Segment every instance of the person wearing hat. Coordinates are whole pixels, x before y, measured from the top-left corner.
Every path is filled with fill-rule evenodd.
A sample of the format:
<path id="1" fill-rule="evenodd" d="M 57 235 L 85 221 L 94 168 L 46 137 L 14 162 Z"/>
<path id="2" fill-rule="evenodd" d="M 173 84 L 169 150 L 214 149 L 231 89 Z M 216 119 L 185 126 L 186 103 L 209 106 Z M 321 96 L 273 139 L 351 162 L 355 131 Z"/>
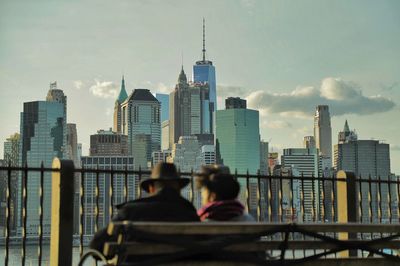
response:
<path id="1" fill-rule="evenodd" d="M 153 221 L 176 222 L 192 222 L 200 221 L 195 208 L 191 203 L 180 195 L 180 190 L 190 183 L 190 178 L 183 178 L 178 175 L 176 168 L 174 164 L 161 162 L 154 167 L 150 178 L 142 181 L 139 186 L 150 195 L 149 197 L 132 200 L 116 206 L 118 211 L 112 221 L 122 221 L 126 220 L 133 221 Z M 104 243 L 108 241 L 112 241 L 113 237 L 108 236 L 105 228 L 96 233 L 90 244 L 91 248 L 102 252 Z"/>
<path id="2" fill-rule="evenodd" d="M 229 168 L 225 166 L 215 165 L 202 167 L 201 173 L 196 178 L 196 182 L 197 188 L 201 190 L 202 203 L 203 207 L 197 211 L 201 221 L 232 221 L 251 222 L 255 221 L 254 218 L 245 212 L 245 208 L 241 202 L 237 199 L 240 189 L 240 185 L 230 173 Z"/>

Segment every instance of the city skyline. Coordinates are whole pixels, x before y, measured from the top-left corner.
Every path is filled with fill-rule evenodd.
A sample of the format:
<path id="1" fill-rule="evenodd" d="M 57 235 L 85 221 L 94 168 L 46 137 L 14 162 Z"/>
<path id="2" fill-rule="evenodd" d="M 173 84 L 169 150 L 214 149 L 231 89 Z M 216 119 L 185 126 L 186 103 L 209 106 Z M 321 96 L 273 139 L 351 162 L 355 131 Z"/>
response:
<path id="1" fill-rule="evenodd" d="M 164 5 L 169 16 L 177 13 L 180 7 L 189 12 L 191 5 L 199 9 L 198 14 L 186 14 L 182 17 L 172 19 L 169 25 L 151 24 L 151 20 L 141 16 L 148 15 L 156 1 L 147 3 L 114 3 L 113 10 L 134 9 L 134 14 L 122 13 L 115 22 L 87 13 L 100 25 L 93 28 L 92 22 L 80 17 L 77 22 L 72 22 L 76 16 L 74 6 L 66 4 L 32 7 L 32 12 L 17 23 L 10 15 L 18 8 L 27 9 L 30 4 L 22 6 L 18 3 L 2 3 L 1 14 L 0 84 L 2 113 L 0 138 L 4 140 L 19 130 L 19 116 L 24 102 L 43 100 L 50 82 L 57 80 L 58 86 L 68 97 L 68 123 L 77 123 L 78 142 L 83 143 L 83 154 L 88 155 L 90 135 L 98 130 L 111 128 L 114 103 L 119 92 L 121 75 L 125 74 L 128 95 L 135 88 L 150 89 L 152 93 L 169 93 L 173 88 L 182 61 L 188 74 L 192 66 L 202 58 L 202 18 L 206 17 L 207 31 L 207 59 L 212 60 L 217 70 L 217 92 L 219 109 L 223 109 L 223 100 L 229 96 L 239 96 L 247 99 L 250 108 L 260 110 L 261 138 L 271 142 L 271 147 L 280 152 L 283 148 L 302 147 L 303 136 L 312 135 L 313 127 L 312 117 L 315 107 L 320 104 L 328 104 L 331 112 L 333 145 L 338 144 L 335 138 L 347 118 L 360 139 L 381 139 L 390 144 L 392 171 L 399 174 L 400 141 L 397 137 L 399 126 L 395 122 L 399 113 L 400 91 L 397 72 L 400 67 L 399 42 L 400 21 L 394 12 L 400 3 L 386 0 L 383 4 L 354 2 L 350 3 L 339 2 L 326 4 L 303 2 L 297 13 L 290 9 L 285 9 L 289 4 L 285 2 L 277 4 L 254 1 L 239 1 L 232 5 L 226 17 L 220 17 L 221 12 L 228 3 L 223 1 L 215 4 L 215 11 L 208 10 L 213 3 L 175 2 Z M 120 38 L 120 45 L 104 37 L 103 42 L 97 42 L 87 37 L 98 37 L 105 33 Z M 140 25 L 131 25 L 140 18 L 150 32 L 142 32 Z M 329 10 L 342 11 L 341 17 L 335 15 L 323 17 Z M 158 42 L 160 37 L 166 40 L 162 46 L 147 44 Z M 315 16 L 303 18 L 312 11 L 311 7 L 318 11 Z M 138 40 L 125 32 L 130 26 Z M 163 9 L 159 8 L 153 12 L 164 18 Z M 89 5 L 83 4 L 81 12 L 88 11 Z M 65 29 L 64 36 L 57 34 L 57 29 Z M 23 37 L 27 38 L 23 46 L 17 40 Z M 97 11 L 103 15 L 108 4 Z M 119 30 L 111 34 L 111 25 Z M 80 22 L 83 27 L 82 31 L 77 29 Z M 62 14 L 63 7 L 70 11 Z M 180 60 L 182 50 L 185 57 Z M 273 17 L 270 8 L 276 12 Z M 70 54 L 67 59 L 63 54 Z M 295 31 L 302 29 L 301 34 Z"/>

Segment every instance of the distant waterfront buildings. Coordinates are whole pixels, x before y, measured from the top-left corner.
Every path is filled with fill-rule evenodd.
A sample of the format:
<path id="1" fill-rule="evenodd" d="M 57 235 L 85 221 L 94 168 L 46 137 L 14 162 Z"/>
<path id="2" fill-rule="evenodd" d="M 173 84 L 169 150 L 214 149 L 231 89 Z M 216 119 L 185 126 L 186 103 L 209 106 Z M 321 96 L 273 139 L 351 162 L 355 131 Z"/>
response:
<path id="1" fill-rule="evenodd" d="M 124 77 L 123 75 L 122 79 L 120 92 L 118 97 L 116 101 L 115 102 L 114 109 L 113 124 L 113 128 L 114 132 L 121 133 L 122 133 L 122 110 L 121 106 L 122 104 L 128 97 L 125 87 L 125 82 Z"/>
<path id="2" fill-rule="evenodd" d="M 154 166 L 160 162 L 167 162 L 167 158 L 172 155 L 170 150 L 165 150 L 163 151 L 156 151 L 152 153 L 152 166 Z"/>
<path id="3" fill-rule="evenodd" d="M 316 148 L 316 145 L 314 136 L 305 136 L 303 142 L 303 147 L 306 148 Z"/>
<path id="4" fill-rule="evenodd" d="M 201 147 L 201 151 L 202 165 L 211 165 L 216 163 L 216 157 L 215 146 L 213 145 L 204 145 L 202 146 Z"/>
<path id="5" fill-rule="evenodd" d="M 90 148 L 89 152 L 90 156 L 128 156 L 128 136 L 113 132 L 110 127 L 110 130 L 98 130 L 96 134 L 90 136 Z"/>
<path id="6" fill-rule="evenodd" d="M 151 163 L 151 153 L 154 151 L 159 151 L 161 147 L 161 133 L 160 110 L 161 106 L 159 102 L 148 89 L 135 89 L 127 99 L 121 104 L 122 112 L 122 133 L 128 136 L 128 153 L 135 158 L 135 167 L 137 170 L 140 166 L 143 169 L 147 168 Z"/>
<path id="7" fill-rule="evenodd" d="M 27 165 L 33 167 L 39 167 L 43 161 L 44 167 L 51 167 L 52 163 L 54 157 L 64 158 L 65 151 L 64 148 L 67 142 L 66 137 L 66 99 L 61 90 L 56 90 L 56 86 L 53 82 L 46 101 L 25 102 L 21 117 L 21 132 L 20 160 L 21 165 Z M 27 196 L 28 198 L 26 215 L 28 216 L 26 233 L 29 235 L 36 235 L 39 227 L 39 217 L 38 212 L 39 200 L 39 196 L 37 192 L 39 188 L 40 173 L 32 172 L 27 181 Z M 43 201 L 43 233 L 48 235 L 50 231 L 51 189 L 51 174 L 46 172 L 44 176 Z M 22 190 L 19 189 L 17 198 L 18 202 L 17 207 L 18 226 L 22 226 L 22 206 L 21 202 L 22 198 Z M 18 177 L 18 187 L 22 189 L 23 181 L 22 177 Z"/>

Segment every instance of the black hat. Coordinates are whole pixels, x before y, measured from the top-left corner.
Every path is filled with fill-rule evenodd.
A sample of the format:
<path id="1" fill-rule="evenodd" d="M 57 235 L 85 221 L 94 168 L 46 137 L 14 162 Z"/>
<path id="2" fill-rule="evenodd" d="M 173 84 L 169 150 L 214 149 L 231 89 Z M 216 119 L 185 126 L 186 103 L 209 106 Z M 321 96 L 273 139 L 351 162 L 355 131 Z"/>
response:
<path id="1" fill-rule="evenodd" d="M 160 162 L 153 169 L 150 178 L 142 181 L 140 185 L 142 189 L 149 193 L 148 187 L 155 182 L 169 183 L 170 182 L 177 182 L 180 187 L 181 188 L 182 188 L 189 184 L 190 180 L 189 178 L 182 178 L 178 175 L 177 170 L 174 164 L 170 163 Z"/>

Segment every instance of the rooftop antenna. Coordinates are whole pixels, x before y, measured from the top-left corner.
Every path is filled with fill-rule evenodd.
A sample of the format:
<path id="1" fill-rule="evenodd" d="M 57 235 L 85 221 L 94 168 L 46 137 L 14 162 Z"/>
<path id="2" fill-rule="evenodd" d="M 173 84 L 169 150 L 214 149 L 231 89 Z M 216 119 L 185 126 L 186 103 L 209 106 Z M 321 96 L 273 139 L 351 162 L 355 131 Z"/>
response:
<path id="1" fill-rule="evenodd" d="M 202 51 L 203 55 L 203 63 L 205 60 L 205 55 L 206 51 L 205 44 L 205 19 L 203 16 L 203 47 Z"/>

